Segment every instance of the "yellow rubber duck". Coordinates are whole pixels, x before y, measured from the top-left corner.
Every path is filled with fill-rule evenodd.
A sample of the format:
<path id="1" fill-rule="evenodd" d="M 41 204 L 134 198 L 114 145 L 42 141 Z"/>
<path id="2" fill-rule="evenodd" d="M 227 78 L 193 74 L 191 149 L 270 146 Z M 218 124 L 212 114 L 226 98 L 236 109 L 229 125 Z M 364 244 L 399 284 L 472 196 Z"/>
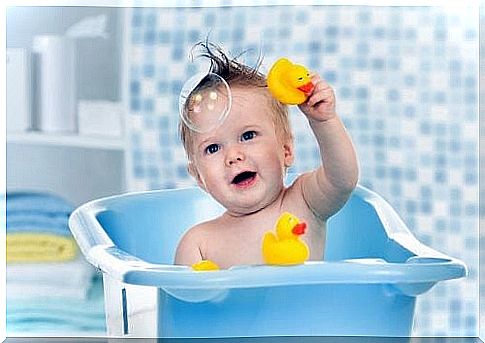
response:
<path id="1" fill-rule="evenodd" d="M 262 246 L 263 258 L 266 264 L 275 265 L 291 265 L 300 264 L 306 261 L 309 257 L 309 249 L 306 243 L 300 239 L 300 236 L 305 233 L 306 227 L 306 223 L 302 222 L 301 223 L 297 217 L 287 212 L 283 212 L 276 223 L 276 235 L 272 232 L 266 232 L 264 236 Z"/>
<path id="2" fill-rule="evenodd" d="M 218 265 L 212 261 L 210 260 L 201 260 L 200 262 L 196 263 L 191 266 L 194 271 L 215 271 L 220 269 Z"/>
<path id="3" fill-rule="evenodd" d="M 294 105 L 298 105 L 304 103 L 314 87 L 308 69 L 301 65 L 294 64 L 286 58 L 280 58 L 272 66 L 268 74 L 267 81 L 268 87 L 271 93 L 276 99 L 285 104 Z"/>

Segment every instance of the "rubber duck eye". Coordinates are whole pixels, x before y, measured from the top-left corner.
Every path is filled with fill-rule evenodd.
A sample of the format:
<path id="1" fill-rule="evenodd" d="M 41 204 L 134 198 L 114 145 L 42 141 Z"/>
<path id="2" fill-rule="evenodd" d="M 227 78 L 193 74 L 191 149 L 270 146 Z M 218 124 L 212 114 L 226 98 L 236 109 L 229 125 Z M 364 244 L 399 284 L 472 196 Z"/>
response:
<path id="1" fill-rule="evenodd" d="M 213 154 L 217 152 L 218 150 L 219 152 L 219 145 L 217 144 L 211 144 L 205 148 L 205 153 L 208 154 Z"/>
<path id="2" fill-rule="evenodd" d="M 299 81 L 303 80 L 303 77 L 299 77 L 298 80 L 301 80 Z"/>

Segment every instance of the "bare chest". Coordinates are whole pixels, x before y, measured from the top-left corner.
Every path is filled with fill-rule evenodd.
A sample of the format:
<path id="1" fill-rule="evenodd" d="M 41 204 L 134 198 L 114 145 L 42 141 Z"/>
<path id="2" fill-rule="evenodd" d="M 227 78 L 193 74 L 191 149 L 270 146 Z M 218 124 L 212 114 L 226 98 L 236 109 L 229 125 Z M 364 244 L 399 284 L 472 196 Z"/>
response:
<path id="1" fill-rule="evenodd" d="M 276 212 L 268 215 L 257 220 L 243 218 L 230 224 L 223 224 L 212 231 L 205 248 L 203 252 L 204 258 L 212 260 L 217 263 L 222 268 L 228 268 L 235 265 L 251 265 L 263 263 L 262 254 L 262 241 L 264 234 L 268 231 L 274 231 L 274 226 L 279 216 L 280 212 Z M 295 208 L 286 208 L 281 211 L 288 211 L 298 216 L 300 220 L 307 223 L 308 229 L 302 238 L 308 245 L 310 249 L 310 260 L 322 260 L 325 240 L 325 223 L 317 219 L 311 212 Z"/>

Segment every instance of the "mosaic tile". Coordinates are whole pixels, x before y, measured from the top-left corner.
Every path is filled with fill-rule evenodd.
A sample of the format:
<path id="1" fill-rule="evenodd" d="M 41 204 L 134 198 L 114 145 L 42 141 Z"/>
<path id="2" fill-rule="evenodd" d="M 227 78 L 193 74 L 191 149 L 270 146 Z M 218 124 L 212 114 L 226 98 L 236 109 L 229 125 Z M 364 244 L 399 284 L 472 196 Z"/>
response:
<path id="1" fill-rule="evenodd" d="M 420 241 L 464 261 L 470 269 L 469 278 L 440 284 L 418 299 L 414 331 L 415 336 L 477 336 L 478 260 L 478 78 L 478 16 L 472 7 L 454 14 L 441 7 L 299 6 L 260 7 L 134 8 L 127 23 L 131 28 L 130 45 L 129 102 L 131 112 L 128 119 L 132 154 L 128 184 L 131 190 L 181 187 L 195 184 L 187 172 L 184 152 L 177 137 L 178 115 L 178 94 L 185 80 L 206 67 L 189 63 L 188 56 L 193 44 L 208 37 L 233 53 L 248 52 L 242 56 L 247 64 L 254 66 L 261 52 L 265 71 L 279 56 L 286 56 L 319 72 L 334 87 L 337 97 L 337 108 L 353 140 L 360 159 L 361 176 L 360 183 L 375 190 L 390 202 Z M 296 140 L 296 161 L 289 171 L 299 172 L 316 167 L 320 160 L 318 150 L 305 119 L 293 108 L 290 114 Z"/>

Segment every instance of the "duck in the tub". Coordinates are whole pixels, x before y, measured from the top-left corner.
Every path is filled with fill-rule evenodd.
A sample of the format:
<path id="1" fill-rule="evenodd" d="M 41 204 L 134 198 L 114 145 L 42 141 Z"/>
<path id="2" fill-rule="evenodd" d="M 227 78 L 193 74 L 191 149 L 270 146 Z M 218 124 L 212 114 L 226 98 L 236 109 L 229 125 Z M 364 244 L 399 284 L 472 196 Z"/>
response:
<path id="1" fill-rule="evenodd" d="M 263 258 L 266 264 L 273 265 L 294 265 L 304 263 L 309 257 L 309 249 L 306 243 L 299 238 L 305 233 L 306 227 L 306 223 L 302 222 L 295 216 L 285 211 L 279 218 L 276 224 L 276 235 L 272 232 L 267 232 L 264 236 L 262 246 Z"/>

